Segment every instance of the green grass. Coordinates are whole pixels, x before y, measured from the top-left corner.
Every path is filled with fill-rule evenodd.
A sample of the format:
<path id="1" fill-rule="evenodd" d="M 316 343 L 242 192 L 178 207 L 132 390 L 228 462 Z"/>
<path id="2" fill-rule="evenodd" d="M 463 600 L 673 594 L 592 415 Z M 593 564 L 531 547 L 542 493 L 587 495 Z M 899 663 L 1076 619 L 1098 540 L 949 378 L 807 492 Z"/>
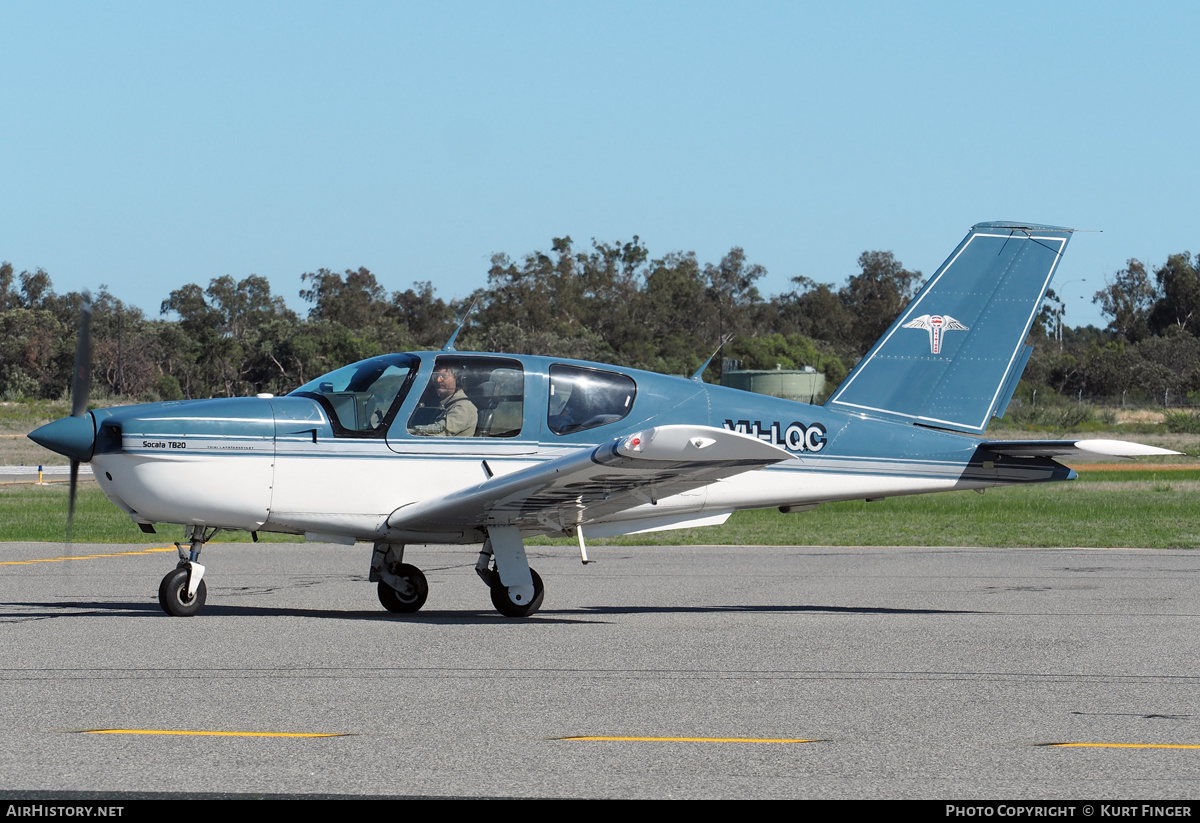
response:
<path id="1" fill-rule="evenodd" d="M 1077 482 L 1084 483 L 1107 483 L 1128 481 L 1133 482 L 1163 482 L 1200 481 L 1200 468 L 1194 469 L 1173 469 L 1153 470 L 1152 464 L 1140 469 L 1121 469 L 1098 471 L 1080 471 Z"/>
<path id="2" fill-rule="evenodd" d="M 887 545 L 1195 548 L 1200 545 L 1200 471 L 1185 470 L 1170 472 L 1100 472 L 1082 476 L 1083 482 L 989 490 L 986 494 L 959 492 L 889 499 L 870 503 L 856 501 L 823 505 L 813 511 L 785 516 L 774 509 L 735 513 L 724 526 L 662 532 L 588 542 L 623 545 L 691 544 L 720 545 Z M 65 538 L 66 486 L 58 484 L 47 487 L 22 485 L 0 488 L 0 541 L 60 542 Z M 78 497 L 74 541 L 93 543 L 163 543 L 182 539 L 181 526 L 159 526 L 159 535 L 146 535 L 105 499 L 96 486 L 85 486 Z M 225 541 L 250 539 L 245 533 L 229 532 L 218 538 Z M 299 538 L 262 533 L 263 540 L 295 540 Z M 574 541 L 537 541 L 570 544 Z"/>
<path id="3" fill-rule="evenodd" d="M 54 483 L 49 485 L 17 484 L 0 487 L 0 542 L 61 542 L 65 540 L 68 502 L 68 489 L 66 483 Z M 76 503 L 73 540 L 82 543 L 148 543 L 163 544 L 182 539 L 182 526 L 157 526 L 158 535 L 146 534 L 108 500 L 94 483 L 85 483 L 80 488 Z M 238 542 L 252 540 L 246 532 L 222 532 L 218 539 L 223 542 Z M 260 540 L 275 542 L 301 540 L 296 536 L 261 533 Z"/>
<path id="4" fill-rule="evenodd" d="M 892 498 L 870 503 L 859 501 L 825 504 L 810 512 L 786 515 L 772 509 L 736 513 L 721 527 L 653 533 L 593 542 L 623 545 L 743 545 L 993 546 L 1194 548 L 1200 545 L 1200 509 L 1197 505 L 1200 480 L 1153 480 L 1073 483 L 988 490 L 986 494 L 959 492 Z"/>

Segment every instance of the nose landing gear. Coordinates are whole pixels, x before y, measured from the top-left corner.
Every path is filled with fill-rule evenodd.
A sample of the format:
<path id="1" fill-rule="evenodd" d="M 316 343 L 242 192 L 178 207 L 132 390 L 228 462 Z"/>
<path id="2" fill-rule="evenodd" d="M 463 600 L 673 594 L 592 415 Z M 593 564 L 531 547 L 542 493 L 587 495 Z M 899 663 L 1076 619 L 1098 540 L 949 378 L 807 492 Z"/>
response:
<path id="1" fill-rule="evenodd" d="M 219 532 L 219 527 L 208 530 L 202 526 L 192 526 L 186 528 L 185 537 L 189 543 L 187 550 L 180 542 L 175 543 L 180 559 L 177 567 L 162 579 L 159 589 L 159 603 L 164 612 L 171 616 L 188 617 L 198 614 L 206 602 L 207 588 L 203 578 L 205 567 L 197 562 L 203 545 Z"/>

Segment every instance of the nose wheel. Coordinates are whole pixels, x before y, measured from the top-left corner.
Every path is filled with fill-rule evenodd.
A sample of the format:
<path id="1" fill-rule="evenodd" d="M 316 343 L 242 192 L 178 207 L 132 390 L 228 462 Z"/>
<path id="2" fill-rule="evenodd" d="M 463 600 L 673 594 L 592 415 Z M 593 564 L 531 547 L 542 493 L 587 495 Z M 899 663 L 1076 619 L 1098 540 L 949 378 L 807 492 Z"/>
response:
<path id="1" fill-rule="evenodd" d="M 159 601 L 162 608 L 168 615 L 182 617 L 195 616 L 202 608 L 206 601 L 206 584 L 202 578 L 192 595 L 188 593 L 191 570 L 187 566 L 182 566 L 171 571 L 162 580 L 159 589 Z"/>
<path id="2" fill-rule="evenodd" d="M 159 603 L 164 612 L 171 616 L 190 617 L 200 612 L 206 601 L 207 589 L 203 578 L 205 569 L 198 561 L 203 545 L 210 540 L 219 532 L 219 528 L 206 529 L 202 526 L 189 526 L 185 532 L 187 547 L 182 543 L 175 543 L 179 558 L 179 565 L 162 579 L 159 589 Z"/>

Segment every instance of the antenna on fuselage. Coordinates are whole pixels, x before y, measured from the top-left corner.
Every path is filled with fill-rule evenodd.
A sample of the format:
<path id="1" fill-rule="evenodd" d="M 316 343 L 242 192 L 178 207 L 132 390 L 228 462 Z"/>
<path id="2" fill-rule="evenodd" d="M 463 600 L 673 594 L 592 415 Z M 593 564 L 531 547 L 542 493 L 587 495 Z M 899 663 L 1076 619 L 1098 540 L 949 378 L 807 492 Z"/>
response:
<path id="1" fill-rule="evenodd" d="M 734 335 L 731 333 L 724 337 L 711 355 L 690 378 L 693 382 L 703 383 L 702 377 L 703 373 L 723 347 L 726 344 L 732 340 Z"/>
<path id="2" fill-rule="evenodd" d="M 459 321 L 455 329 L 441 350 L 448 352 L 452 352 L 457 351 L 454 344 L 465 323 L 478 301 L 476 298 L 470 305 Z"/>

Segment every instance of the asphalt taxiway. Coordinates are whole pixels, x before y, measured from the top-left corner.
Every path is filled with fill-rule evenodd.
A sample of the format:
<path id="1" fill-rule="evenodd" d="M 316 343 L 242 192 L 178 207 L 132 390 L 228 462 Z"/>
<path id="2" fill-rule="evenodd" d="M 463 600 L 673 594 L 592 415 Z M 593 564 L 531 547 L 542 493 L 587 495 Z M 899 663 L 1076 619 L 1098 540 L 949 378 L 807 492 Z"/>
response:
<path id="1" fill-rule="evenodd" d="M 365 580 L 370 548 L 304 544 L 210 544 L 205 550 L 209 604 L 198 618 L 167 618 L 156 603 L 158 581 L 174 563 L 173 547 L 6 543 L 0 551 L 0 791 L 242 793 L 431 796 L 677 797 L 1166 798 L 1200 794 L 1200 554 L 1184 551 L 1056 549 L 590 547 L 596 565 L 582 566 L 570 548 L 534 547 L 529 554 L 548 586 L 543 610 L 526 621 L 499 617 L 474 573 L 474 550 L 412 547 L 406 559 L 424 568 L 432 588 L 426 609 L 413 617 L 388 615 Z"/>

